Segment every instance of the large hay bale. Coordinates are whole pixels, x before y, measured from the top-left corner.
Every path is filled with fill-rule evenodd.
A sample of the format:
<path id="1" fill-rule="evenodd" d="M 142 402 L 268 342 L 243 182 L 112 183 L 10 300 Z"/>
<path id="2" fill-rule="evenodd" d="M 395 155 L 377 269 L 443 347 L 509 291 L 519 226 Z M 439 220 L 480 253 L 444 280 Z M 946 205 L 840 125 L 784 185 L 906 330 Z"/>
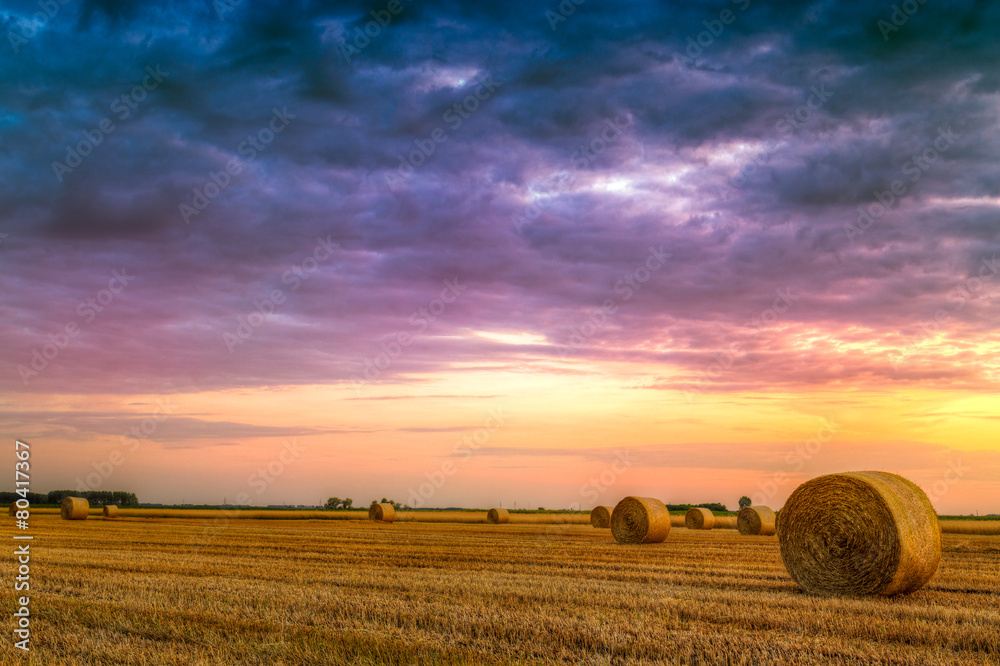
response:
<path id="1" fill-rule="evenodd" d="M 112 519 L 118 517 L 118 507 L 115 505 L 105 505 L 103 508 L 103 516 L 107 519 Z"/>
<path id="2" fill-rule="evenodd" d="M 890 473 L 868 471 L 826 475 L 804 483 L 793 492 L 778 515 L 777 530 L 782 558 L 791 577 L 806 592 L 824 595 L 889 595 L 913 592 L 926 584 L 936 571 L 941 557 L 941 536 L 935 511 L 924 492 L 907 479 Z"/>
<path id="3" fill-rule="evenodd" d="M 687 529 L 700 530 L 711 530 L 715 524 L 715 516 L 709 509 L 696 507 L 688 510 L 685 516 L 685 526 Z"/>
<path id="4" fill-rule="evenodd" d="M 89 504 L 87 500 L 83 498 L 73 497 L 67 497 L 62 500 L 60 515 L 63 520 L 86 520 L 89 510 Z"/>
<path id="5" fill-rule="evenodd" d="M 671 527 L 670 514 L 663 502 L 657 499 L 630 496 L 621 500 L 614 508 L 611 519 L 612 534 L 618 543 L 631 544 L 660 543 L 667 538 Z"/>
<path id="6" fill-rule="evenodd" d="M 774 511 L 768 507 L 764 506 L 752 506 L 748 507 L 743 507 L 739 512 L 737 518 L 737 529 L 741 535 L 751 535 L 770 536 L 776 533 L 775 521 L 776 519 Z"/>
<path id="7" fill-rule="evenodd" d="M 598 506 L 591 510 L 590 519 L 591 525 L 596 528 L 610 528 L 611 516 L 613 511 L 613 507 L 602 506 Z"/>
<path id="8" fill-rule="evenodd" d="M 388 503 L 373 503 L 369 510 L 369 520 L 378 521 L 390 523 L 394 522 L 396 513 L 394 507 Z"/>
<path id="9" fill-rule="evenodd" d="M 492 524 L 504 524 L 509 523 L 509 514 L 508 510 L 500 508 L 491 508 L 487 515 L 487 521 Z"/>
<path id="10" fill-rule="evenodd" d="M 17 511 L 17 509 L 16 502 L 12 502 L 9 507 L 9 516 L 15 516 Z"/>

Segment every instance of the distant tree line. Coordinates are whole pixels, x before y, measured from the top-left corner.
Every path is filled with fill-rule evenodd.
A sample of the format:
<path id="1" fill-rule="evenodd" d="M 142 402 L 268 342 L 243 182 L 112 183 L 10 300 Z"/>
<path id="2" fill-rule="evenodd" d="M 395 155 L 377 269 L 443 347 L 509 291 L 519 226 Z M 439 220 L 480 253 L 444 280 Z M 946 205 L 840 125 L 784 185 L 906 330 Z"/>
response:
<path id="1" fill-rule="evenodd" d="M 324 508 L 328 510 L 347 510 L 354 509 L 352 498 L 342 499 L 338 497 L 331 497 L 325 503 Z M 394 509 L 401 510 L 408 510 L 412 508 L 405 504 L 400 503 L 384 497 L 380 500 L 372 500 L 371 504 L 382 503 L 391 505 Z"/>
<path id="2" fill-rule="evenodd" d="M 330 510 L 345 509 L 353 509 L 353 499 L 349 498 L 343 499 L 337 497 L 333 497 L 328 499 L 323 508 Z"/>
<path id="3" fill-rule="evenodd" d="M 686 511 L 692 508 L 705 508 L 715 512 L 728 512 L 726 505 L 719 503 L 704 503 L 695 505 L 685 504 L 665 504 L 669 511 Z"/>
<path id="4" fill-rule="evenodd" d="M 373 500 L 372 504 L 380 503 L 387 504 L 391 505 L 394 509 L 399 510 L 409 510 L 412 508 L 410 506 L 405 504 L 399 503 L 394 500 L 383 497 L 380 501 Z"/>
<path id="5" fill-rule="evenodd" d="M 59 490 L 46 493 L 40 493 L 28 492 L 26 498 L 30 504 L 60 504 L 65 497 L 81 497 L 87 499 L 89 503 L 100 506 L 107 505 L 130 506 L 138 505 L 138 500 L 135 493 L 123 491 L 92 491 L 82 492 L 70 490 Z M 8 504 L 22 498 L 20 494 L 10 491 L 0 491 L 0 504 Z"/>

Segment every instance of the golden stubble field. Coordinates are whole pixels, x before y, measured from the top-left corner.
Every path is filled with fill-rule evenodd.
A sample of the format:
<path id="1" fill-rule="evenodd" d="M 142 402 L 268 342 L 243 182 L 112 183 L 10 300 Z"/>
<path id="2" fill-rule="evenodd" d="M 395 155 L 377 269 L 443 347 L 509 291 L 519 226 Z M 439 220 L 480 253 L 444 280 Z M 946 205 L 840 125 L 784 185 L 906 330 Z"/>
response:
<path id="1" fill-rule="evenodd" d="M 1000 536 L 945 534 L 941 569 L 926 588 L 908 597 L 860 599 L 810 597 L 798 591 L 781 564 L 776 537 L 742 537 L 732 530 L 693 532 L 675 526 L 665 544 L 621 547 L 609 533 L 586 525 L 379 523 L 343 520 L 235 520 L 224 522 L 166 518 L 133 518 L 66 522 L 48 514 L 32 517 L 32 653 L 28 661 L 15 654 L 9 638 L 4 643 L 4 663 L 63 664 L 531 664 L 999 664 L 1000 655 Z M 3 604 L 11 637 L 14 565 L 8 556 Z"/>

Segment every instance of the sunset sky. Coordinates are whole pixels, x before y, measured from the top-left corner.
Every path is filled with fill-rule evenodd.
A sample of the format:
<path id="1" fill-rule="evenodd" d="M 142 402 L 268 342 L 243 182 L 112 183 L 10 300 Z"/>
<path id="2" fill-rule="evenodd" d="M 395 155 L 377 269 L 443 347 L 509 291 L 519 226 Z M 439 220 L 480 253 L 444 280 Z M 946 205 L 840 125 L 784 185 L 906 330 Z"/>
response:
<path id="1" fill-rule="evenodd" d="M 910 15 L 888 2 L 600 2 L 302 2 L 34 0 L 4 3 L 0 88 L 0 433 L 32 444 L 32 489 L 129 490 L 146 502 L 317 504 L 334 495 L 362 504 L 384 497 L 422 506 L 589 508 L 635 493 L 675 503 L 722 502 L 734 509 L 741 494 L 778 509 L 797 484 L 824 473 L 857 470 L 895 471 L 922 485 L 940 513 L 1000 512 L 1000 9 L 981 1 L 912 3 Z"/>

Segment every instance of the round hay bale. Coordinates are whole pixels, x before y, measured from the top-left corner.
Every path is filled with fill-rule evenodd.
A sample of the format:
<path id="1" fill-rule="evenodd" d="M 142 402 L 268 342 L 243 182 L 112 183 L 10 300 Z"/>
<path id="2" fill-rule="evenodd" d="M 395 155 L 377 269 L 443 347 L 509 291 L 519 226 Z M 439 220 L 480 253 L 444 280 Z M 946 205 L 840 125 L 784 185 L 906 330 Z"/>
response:
<path id="1" fill-rule="evenodd" d="M 630 544 L 661 543 L 667 538 L 671 527 L 670 514 L 663 502 L 657 499 L 630 496 L 621 500 L 613 510 L 610 524 L 613 536 L 618 543 Z"/>
<path id="2" fill-rule="evenodd" d="M 926 584 L 937 570 L 941 555 L 941 536 L 935 511 L 924 492 L 906 478 L 885 472 L 867 471 L 827 475 L 808 481 L 797 488 L 780 511 L 776 525 L 782 559 L 791 577 L 805 592 L 822 595 L 890 595 L 913 592 Z"/>
<path id="3" fill-rule="evenodd" d="M 739 512 L 737 518 L 737 529 L 741 535 L 751 535 L 770 536 L 776 533 L 775 523 L 776 519 L 775 512 L 767 506 L 751 506 L 742 508 Z"/>
<path id="4" fill-rule="evenodd" d="M 590 519 L 591 525 L 596 528 L 609 528 L 610 526 L 613 509 L 612 507 L 602 506 L 598 506 L 591 510 Z"/>
<path id="5" fill-rule="evenodd" d="M 388 503 L 373 503 L 369 510 L 369 520 L 378 521 L 390 523 L 394 522 L 396 513 L 394 507 Z"/>
<path id="6" fill-rule="evenodd" d="M 700 530 L 711 530 L 715 525 L 715 516 L 708 508 L 690 508 L 685 515 L 685 526 L 687 529 Z"/>
<path id="7" fill-rule="evenodd" d="M 9 516 L 15 516 L 17 511 L 16 502 L 12 502 L 9 507 Z"/>
<path id="8" fill-rule="evenodd" d="M 487 521 L 492 524 L 505 524 L 509 523 L 509 514 L 508 510 L 500 508 L 491 508 L 487 515 Z"/>
<path id="9" fill-rule="evenodd" d="M 83 498 L 71 497 L 65 497 L 62 502 L 60 512 L 62 520 L 86 520 L 89 510 L 89 504 L 87 500 Z"/>
<path id="10" fill-rule="evenodd" d="M 118 507 L 115 505 L 105 505 L 103 508 L 103 516 L 107 519 L 112 519 L 118 517 Z"/>

